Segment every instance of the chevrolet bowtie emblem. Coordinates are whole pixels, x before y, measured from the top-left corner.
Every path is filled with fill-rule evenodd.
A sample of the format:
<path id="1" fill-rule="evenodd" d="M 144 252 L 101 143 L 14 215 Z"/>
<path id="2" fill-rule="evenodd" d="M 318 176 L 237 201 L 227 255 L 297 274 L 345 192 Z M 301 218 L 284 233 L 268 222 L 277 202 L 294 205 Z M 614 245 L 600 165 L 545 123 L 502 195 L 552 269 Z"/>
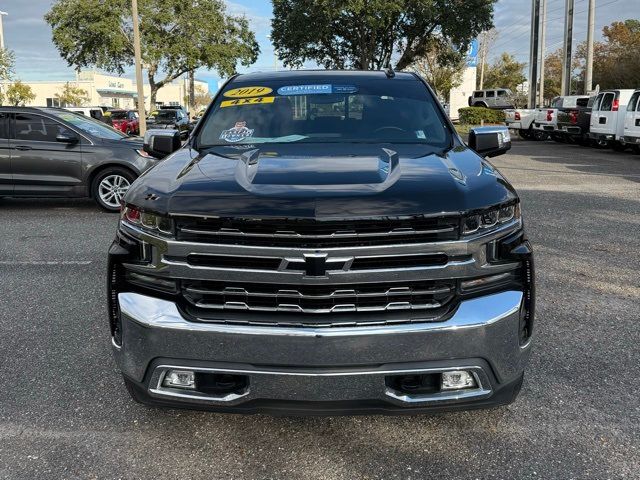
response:
<path id="1" fill-rule="evenodd" d="M 293 270 L 304 271 L 306 276 L 322 277 L 326 276 L 327 271 L 344 270 L 346 264 L 349 259 L 342 258 L 332 259 L 328 258 L 328 254 L 324 253 L 311 253 L 307 254 L 304 254 L 304 261 L 300 260 L 288 260 L 287 270 Z"/>

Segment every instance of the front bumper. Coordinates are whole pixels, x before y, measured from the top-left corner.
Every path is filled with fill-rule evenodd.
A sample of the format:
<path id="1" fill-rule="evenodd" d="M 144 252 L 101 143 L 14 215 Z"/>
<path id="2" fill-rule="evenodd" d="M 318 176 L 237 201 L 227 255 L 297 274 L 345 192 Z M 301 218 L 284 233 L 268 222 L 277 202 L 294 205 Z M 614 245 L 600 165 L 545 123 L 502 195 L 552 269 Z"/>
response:
<path id="1" fill-rule="evenodd" d="M 640 145 L 640 137 L 630 136 L 624 136 L 623 138 L 623 142 L 626 144 L 633 145 Z"/>
<path id="2" fill-rule="evenodd" d="M 581 135 L 582 131 L 581 127 L 577 126 L 562 126 L 560 130 L 562 130 L 560 131 L 569 135 Z"/>
<path id="3" fill-rule="evenodd" d="M 615 138 L 615 134 L 608 134 L 604 133 L 590 132 L 589 135 L 590 138 L 597 141 L 614 141 L 616 137 Z"/>
<path id="4" fill-rule="evenodd" d="M 523 304 L 523 292 L 507 291 L 463 301 L 453 316 L 445 322 L 329 328 L 296 328 L 265 326 L 216 324 L 185 320 L 174 303 L 136 293 L 119 293 L 118 301 L 122 325 L 122 344 L 114 347 L 116 361 L 140 400 L 152 404 L 248 413 L 406 413 L 494 406 L 509 403 L 517 392 L 530 352 L 531 338 L 524 346 L 519 342 L 520 321 Z M 391 389 L 385 379 L 399 375 L 438 372 L 462 368 L 472 372 L 477 385 L 472 389 L 414 395 Z M 163 387 L 162 380 L 168 368 L 241 375 L 249 381 L 244 391 L 220 395 Z"/>

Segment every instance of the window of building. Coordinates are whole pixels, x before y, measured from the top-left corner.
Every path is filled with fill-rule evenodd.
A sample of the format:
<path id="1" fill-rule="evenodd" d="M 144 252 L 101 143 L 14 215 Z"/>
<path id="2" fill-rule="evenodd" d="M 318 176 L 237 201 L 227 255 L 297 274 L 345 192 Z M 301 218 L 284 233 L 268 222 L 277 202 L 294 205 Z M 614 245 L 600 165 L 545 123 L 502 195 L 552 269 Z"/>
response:
<path id="1" fill-rule="evenodd" d="M 112 98 L 112 107 L 117 108 L 121 107 L 120 106 L 120 103 L 119 98 Z"/>
<path id="2" fill-rule="evenodd" d="M 60 100 L 56 98 L 52 97 L 48 97 L 50 98 L 46 98 L 46 103 L 47 107 L 60 107 L 62 106 Z"/>
<path id="3" fill-rule="evenodd" d="M 55 142 L 57 137 L 60 133 L 64 133 L 68 134 L 72 132 L 63 125 L 48 118 L 37 115 L 22 113 L 17 113 L 15 119 L 15 138 L 19 140 L 32 141 L 38 141 Z"/>

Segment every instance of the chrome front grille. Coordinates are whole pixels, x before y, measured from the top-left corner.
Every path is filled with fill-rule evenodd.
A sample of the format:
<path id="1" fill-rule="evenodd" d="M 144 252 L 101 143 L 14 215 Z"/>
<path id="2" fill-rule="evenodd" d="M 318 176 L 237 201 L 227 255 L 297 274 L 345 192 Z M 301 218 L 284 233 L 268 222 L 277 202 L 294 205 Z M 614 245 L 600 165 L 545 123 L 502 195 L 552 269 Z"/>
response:
<path id="1" fill-rule="evenodd" d="M 516 220 L 493 231 L 460 238 L 457 218 L 445 217 L 333 222 L 254 220 L 229 220 L 183 217 L 176 217 L 176 239 L 156 237 L 134 227 L 126 226 L 128 233 L 136 237 L 153 252 L 148 263 L 125 264 L 127 271 L 135 274 L 129 283 L 132 289 L 142 289 L 147 295 L 152 290 L 165 298 L 171 297 L 191 321 L 288 326 L 312 326 L 374 325 L 445 320 L 456 309 L 464 295 L 476 295 L 477 291 L 462 291 L 462 281 L 513 272 L 520 266 L 518 262 L 492 262 L 489 253 L 495 251 L 497 241 L 521 226 Z M 507 287 L 501 283 L 492 290 Z"/>
<path id="2" fill-rule="evenodd" d="M 216 310 L 270 312 L 283 312 L 301 314 L 323 314 L 361 312 L 382 312 L 407 310 L 422 311 L 439 309 L 447 305 L 455 295 L 455 282 L 450 281 L 399 283 L 393 285 L 367 284 L 345 285 L 309 285 L 241 284 L 235 285 L 223 282 L 182 281 L 182 294 L 192 308 L 204 310 Z"/>
<path id="3" fill-rule="evenodd" d="M 251 219 L 175 217 L 178 239 L 185 241 L 224 244 L 265 246 L 294 246 L 300 248 L 320 248 L 377 245 L 393 243 L 418 243 L 459 239 L 459 217 L 421 217 L 415 217 L 334 221 L 319 221 L 308 219 L 291 220 L 285 219 Z"/>

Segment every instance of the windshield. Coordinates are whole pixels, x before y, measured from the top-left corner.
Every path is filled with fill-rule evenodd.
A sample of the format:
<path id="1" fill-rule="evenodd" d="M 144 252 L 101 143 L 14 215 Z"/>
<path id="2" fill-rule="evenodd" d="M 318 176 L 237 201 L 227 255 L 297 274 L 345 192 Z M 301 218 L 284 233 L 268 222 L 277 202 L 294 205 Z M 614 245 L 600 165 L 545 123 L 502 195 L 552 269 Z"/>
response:
<path id="1" fill-rule="evenodd" d="M 172 120 L 176 118 L 176 112 L 172 110 L 162 110 L 158 111 L 155 117 L 158 120 L 166 119 L 167 120 Z"/>
<path id="2" fill-rule="evenodd" d="M 245 144 L 278 143 L 400 143 L 423 144 L 446 148 L 451 144 L 451 135 L 434 99 L 422 82 L 414 78 L 379 79 L 375 80 L 344 76 L 323 84 L 296 83 L 294 75 L 289 81 L 268 82 L 257 85 L 233 82 L 217 97 L 213 108 L 204 120 L 197 142 L 200 147 Z"/>
<path id="3" fill-rule="evenodd" d="M 112 111 L 111 114 L 111 118 L 114 119 L 126 119 L 128 115 L 129 114 L 125 111 Z"/>
<path id="4" fill-rule="evenodd" d="M 89 117 L 71 112 L 60 112 L 50 111 L 51 114 L 65 121 L 86 133 L 102 139 L 110 139 L 117 140 L 128 136 L 127 135 L 114 129 L 107 125 L 101 122 Z"/>

